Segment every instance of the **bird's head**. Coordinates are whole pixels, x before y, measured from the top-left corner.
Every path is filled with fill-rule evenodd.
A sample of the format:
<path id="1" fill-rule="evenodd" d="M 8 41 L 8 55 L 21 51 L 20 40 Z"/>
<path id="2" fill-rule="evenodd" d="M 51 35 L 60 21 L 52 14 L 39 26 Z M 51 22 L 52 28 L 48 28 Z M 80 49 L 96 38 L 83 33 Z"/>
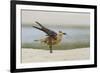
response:
<path id="1" fill-rule="evenodd" d="M 59 31 L 59 34 L 64 35 L 65 35 L 67 34 L 61 31 Z"/>

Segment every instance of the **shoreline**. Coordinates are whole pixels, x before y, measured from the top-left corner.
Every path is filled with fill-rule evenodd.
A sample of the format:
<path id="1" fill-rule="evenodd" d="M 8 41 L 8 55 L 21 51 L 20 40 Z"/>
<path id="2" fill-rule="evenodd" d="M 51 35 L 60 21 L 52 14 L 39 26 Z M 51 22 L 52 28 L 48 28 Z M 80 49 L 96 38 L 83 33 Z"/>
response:
<path id="1" fill-rule="evenodd" d="M 49 53 L 51 52 L 48 50 L 35 49 L 29 48 L 22 48 L 22 63 L 26 63 L 39 62 L 45 62 L 56 61 L 60 61 L 75 60 L 84 60 L 89 59 L 90 55 L 90 48 L 80 48 L 68 50 L 53 50 L 53 53 Z"/>

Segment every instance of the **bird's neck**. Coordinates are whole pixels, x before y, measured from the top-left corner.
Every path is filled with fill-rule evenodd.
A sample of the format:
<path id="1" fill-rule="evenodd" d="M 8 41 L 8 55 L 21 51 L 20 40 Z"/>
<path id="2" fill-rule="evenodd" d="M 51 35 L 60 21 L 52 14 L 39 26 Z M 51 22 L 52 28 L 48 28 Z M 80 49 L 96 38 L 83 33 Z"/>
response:
<path id="1" fill-rule="evenodd" d="M 58 34 L 57 36 L 57 40 L 61 41 L 62 39 L 63 34 L 62 36 L 62 34 Z"/>

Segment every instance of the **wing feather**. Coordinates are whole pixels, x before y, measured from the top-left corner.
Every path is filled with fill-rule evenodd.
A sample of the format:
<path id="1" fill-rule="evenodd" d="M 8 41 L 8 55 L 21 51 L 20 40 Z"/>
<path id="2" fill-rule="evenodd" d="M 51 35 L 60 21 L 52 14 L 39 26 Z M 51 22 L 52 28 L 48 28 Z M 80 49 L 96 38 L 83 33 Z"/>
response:
<path id="1" fill-rule="evenodd" d="M 34 26 L 33 27 L 40 30 L 44 32 L 49 36 L 54 36 L 54 38 L 57 34 L 57 33 L 43 26 L 43 25 L 36 21 L 36 22 L 41 28 Z"/>

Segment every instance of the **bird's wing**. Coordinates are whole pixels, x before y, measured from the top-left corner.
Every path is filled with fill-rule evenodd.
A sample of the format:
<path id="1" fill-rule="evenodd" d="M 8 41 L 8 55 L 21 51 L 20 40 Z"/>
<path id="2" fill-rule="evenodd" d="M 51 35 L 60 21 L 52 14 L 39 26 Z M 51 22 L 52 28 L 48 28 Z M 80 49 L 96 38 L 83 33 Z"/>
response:
<path id="1" fill-rule="evenodd" d="M 37 23 L 40 27 L 45 28 L 43 25 L 36 21 L 34 22 Z"/>
<path id="2" fill-rule="evenodd" d="M 56 36 L 57 34 L 57 33 L 45 27 L 41 24 L 38 22 L 36 22 L 41 28 L 34 26 L 33 27 L 40 30 L 44 32 L 49 36 Z"/>

